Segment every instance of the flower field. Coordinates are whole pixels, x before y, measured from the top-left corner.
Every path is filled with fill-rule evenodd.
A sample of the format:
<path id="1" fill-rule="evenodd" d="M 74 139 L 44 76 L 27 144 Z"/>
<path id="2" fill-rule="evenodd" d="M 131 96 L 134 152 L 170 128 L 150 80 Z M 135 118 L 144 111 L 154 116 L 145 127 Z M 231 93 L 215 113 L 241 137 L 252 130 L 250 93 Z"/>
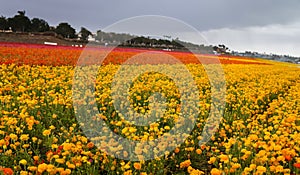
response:
<path id="1" fill-rule="evenodd" d="M 131 161 L 128 149 L 111 140 L 104 150 L 95 140 L 108 136 L 95 135 L 93 138 L 87 137 L 83 129 L 83 124 L 77 120 L 73 99 L 73 81 L 76 63 L 82 52 L 82 48 L 2 43 L 0 49 L 0 172 L 4 174 L 135 174 L 143 175 L 150 174 L 191 174 L 195 175 L 208 174 L 216 175 L 229 174 L 296 174 L 300 174 L 300 70 L 297 66 L 292 64 L 267 61 L 258 59 L 207 55 L 196 55 L 202 58 L 201 63 L 207 64 L 214 59 L 220 59 L 225 75 L 226 85 L 226 104 L 224 113 L 219 126 L 210 141 L 202 145 L 198 144 L 202 137 L 202 133 L 211 109 L 211 90 L 210 83 L 203 66 L 195 56 L 189 53 L 177 52 L 166 52 L 182 62 L 192 76 L 199 91 L 197 96 L 199 113 L 194 124 L 186 128 L 190 133 L 184 141 L 171 150 L 166 149 L 173 141 L 163 143 L 157 148 L 158 152 L 165 151 L 163 156 L 148 160 Z M 97 73 L 97 78 L 95 82 L 84 82 L 84 84 L 91 85 L 95 84 L 95 92 L 85 91 L 85 96 L 95 96 L 97 109 L 93 109 L 101 112 L 93 117 L 93 124 L 100 120 L 104 121 L 112 132 L 125 138 L 139 142 L 152 141 L 166 135 L 180 120 L 183 107 L 180 98 L 180 93 L 175 82 L 168 76 L 155 72 L 147 72 L 137 77 L 132 83 L 128 91 L 129 96 L 128 103 L 136 113 L 145 114 L 150 110 L 149 103 L 149 97 L 156 92 L 163 94 L 166 104 L 166 109 L 162 117 L 145 126 L 139 126 L 126 120 L 115 108 L 111 93 L 114 77 L 120 67 L 127 59 L 145 50 L 118 48 L 110 53 Z M 174 71 L 180 69 L 177 64 L 154 64 L 150 65 L 158 70 Z M 131 151 L 137 155 L 146 154 L 150 148 L 144 147 Z M 126 159 L 121 159 L 106 153 L 105 149 L 109 149 L 112 144 L 114 153 Z M 79 69 L 79 74 L 89 74 L 85 69 Z M 132 65 L 138 69 L 148 65 Z M 85 113 L 94 113 L 88 109 Z M 143 55 L 148 58 L 153 54 Z M 181 77 L 184 85 L 185 77 Z M 124 79 L 130 75 L 123 75 Z M 82 105 L 87 105 L 83 100 Z"/>

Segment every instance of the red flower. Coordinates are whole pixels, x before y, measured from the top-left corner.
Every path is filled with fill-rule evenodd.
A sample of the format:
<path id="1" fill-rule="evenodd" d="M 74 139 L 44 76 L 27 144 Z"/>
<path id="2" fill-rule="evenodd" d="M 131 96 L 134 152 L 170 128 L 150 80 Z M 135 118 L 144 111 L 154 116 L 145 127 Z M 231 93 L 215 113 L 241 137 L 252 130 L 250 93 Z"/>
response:
<path id="1" fill-rule="evenodd" d="M 286 155 L 285 158 L 286 161 L 289 161 L 293 158 L 289 155 Z"/>
<path id="2" fill-rule="evenodd" d="M 46 151 L 46 155 L 47 157 L 53 155 L 54 154 L 50 149 L 47 153 Z"/>
<path id="3" fill-rule="evenodd" d="M 300 163 L 294 163 L 293 166 L 299 169 L 300 169 Z"/>
<path id="4" fill-rule="evenodd" d="M 61 150 L 59 149 L 52 154 L 57 155 L 59 155 L 61 152 Z"/>
<path id="5" fill-rule="evenodd" d="M 58 150 L 62 150 L 63 148 L 63 146 L 61 144 L 58 148 Z"/>
<path id="6" fill-rule="evenodd" d="M 13 170 L 10 168 L 4 168 L 0 167 L 0 171 L 3 171 L 4 175 L 13 175 Z"/>

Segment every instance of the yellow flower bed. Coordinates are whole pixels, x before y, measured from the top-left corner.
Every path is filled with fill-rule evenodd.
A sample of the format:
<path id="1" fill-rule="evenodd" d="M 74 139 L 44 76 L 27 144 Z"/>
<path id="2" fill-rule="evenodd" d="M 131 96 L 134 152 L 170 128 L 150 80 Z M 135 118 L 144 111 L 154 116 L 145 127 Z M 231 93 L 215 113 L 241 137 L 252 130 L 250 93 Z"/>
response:
<path id="1" fill-rule="evenodd" d="M 286 64 L 260 65 L 234 64 L 223 65 L 226 79 L 226 108 L 220 126 L 209 142 L 204 145 L 197 145 L 201 138 L 201 134 L 210 110 L 211 94 L 210 84 L 204 69 L 201 65 L 191 64 L 185 65 L 191 73 L 199 91 L 199 114 L 195 126 L 190 126 L 191 133 L 184 142 L 173 150 L 165 152 L 165 155 L 152 160 L 138 161 L 121 160 L 105 153 L 94 140 L 107 136 L 96 135 L 92 138 L 87 138 L 81 128 L 82 123 L 77 122 L 72 99 L 72 86 L 74 71 L 74 66 L 28 66 L 6 65 L 2 64 L 0 70 L 0 167 L 11 168 L 16 172 L 23 174 L 157 174 L 292 174 L 300 174 L 300 69 Z M 94 121 L 103 120 L 113 132 L 125 138 L 136 141 L 150 141 L 161 137 L 168 133 L 180 119 L 181 106 L 180 97 L 180 92 L 172 79 L 165 75 L 153 72 L 148 72 L 136 77 L 128 91 L 129 96 L 128 103 L 138 114 L 145 114 L 150 110 L 149 103 L 149 98 L 153 92 L 160 92 L 166 101 L 166 110 L 163 116 L 146 126 L 137 126 L 133 123 L 128 121 L 114 109 L 114 102 L 111 96 L 111 87 L 114 76 L 118 69 L 119 65 L 104 65 L 98 71 L 95 93 L 87 90 L 85 96 L 90 97 L 96 97 L 97 108 L 85 112 L 90 114 L 94 110 L 100 110 L 100 114 L 94 116 Z M 130 156 L 130 152 L 115 142 L 111 142 L 116 152 L 124 157 Z M 176 65 L 156 65 L 163 69 L 176 69 Z M 134 150 L 136 154 L 150 152 L 146 147 Z M 161 144 L 157 151 L 164 151 L 169 145 Z M 91 85 L 95 82 L 82 82 Z M 82 100 L 82 105 L 88 105 Z"/>

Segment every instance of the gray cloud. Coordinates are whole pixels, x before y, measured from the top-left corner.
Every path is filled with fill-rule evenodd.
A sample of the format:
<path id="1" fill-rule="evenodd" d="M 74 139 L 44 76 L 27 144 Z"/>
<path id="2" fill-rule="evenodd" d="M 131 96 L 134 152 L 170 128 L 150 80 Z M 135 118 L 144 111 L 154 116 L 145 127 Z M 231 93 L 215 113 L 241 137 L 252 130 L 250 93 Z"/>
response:
<path id="1" fill-rule="evenodd" d="M 258 27 L 234 28 L 236 29 L 226 28 L 218 29 L 214 30 L 210 30 L 202 32 L 202 35 L 206 37 L 211 43 L 215 44 L 222 43 L 230 47 L 230 48 L 242 51 L 257 51 L 263 53 L 263 52 L 289 55 L 300 56 L 300 50 L 299 52 L 300 42 L 300 23 L 290 23 L 292 24 L 280 25 L 269 25 Z"/>
<path id="2" fill-rule="evenodd" d="M 254 0 L 250 1 L 242 0 L 212 0 L 208 1 L 204 0 L 189 0 L 185 1 L 163 0 L 141 1 L 143 0 L 113 0 L 109 1 L 93 0 L 86 1 L 62 0 L 41 1 L 39 0 L 27 0 L 26 2 L 18 0 L 1 0 L 0 15 L 11 16 L 15 14 L 17 10 L 26 10 L 28 15 L 33 17 L 37 16 L 45 19 L 53 25 L 57 25 L 59 22 L 68 21 L 77 28 L 84 26 L 88 27 L 92 30 L 96 30 L 104 27 L 119 20 L 130 17 L 140 15 L 162 15 L 177 18 L 186 22 L 200 30 L 205 30 L 217 28 L 232 27 L 241 27 L 257 25 L 280 24 L 284 24 L 292 21 L 299 20 L 300 13 L 299 9 L 300 5 L 300 1 L 296 0 L 283 1 L 281 0 Z"/>

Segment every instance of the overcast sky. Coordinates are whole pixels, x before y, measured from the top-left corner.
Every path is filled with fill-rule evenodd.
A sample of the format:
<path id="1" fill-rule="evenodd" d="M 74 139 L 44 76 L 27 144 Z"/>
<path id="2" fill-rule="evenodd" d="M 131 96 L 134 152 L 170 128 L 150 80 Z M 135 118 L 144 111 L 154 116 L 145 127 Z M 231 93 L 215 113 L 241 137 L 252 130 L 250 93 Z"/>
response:
<path id="1" fill-rule="evenodd" d="M 94 32 L 118 21 L 126 18 L 143 15 L 163 15 L 181 20 L 199 30 L 210 44 L 224 44 L 228 46 L 233 50 L 243 51 L 247 50 L 271 53 L 286 54 L 300 56 L 300 0 L 204 0 L 152 0 L 148 1 L 142 0 L 110 0 L 106 1 L 100 0 L 25 0 L 0 0 L 1 4 L 0 9 L 0 15 L 11 17 L 15 15 L 18 10 L 26 10 L 26 15 L 31 18 L 38 17 L 46 20 L 51 25 L 55 26 L 62 22 L 69 22 L 72 26 L 78 30 L 83 26 Z M 200 43 L 191 36 L 189 41 Z"/>

